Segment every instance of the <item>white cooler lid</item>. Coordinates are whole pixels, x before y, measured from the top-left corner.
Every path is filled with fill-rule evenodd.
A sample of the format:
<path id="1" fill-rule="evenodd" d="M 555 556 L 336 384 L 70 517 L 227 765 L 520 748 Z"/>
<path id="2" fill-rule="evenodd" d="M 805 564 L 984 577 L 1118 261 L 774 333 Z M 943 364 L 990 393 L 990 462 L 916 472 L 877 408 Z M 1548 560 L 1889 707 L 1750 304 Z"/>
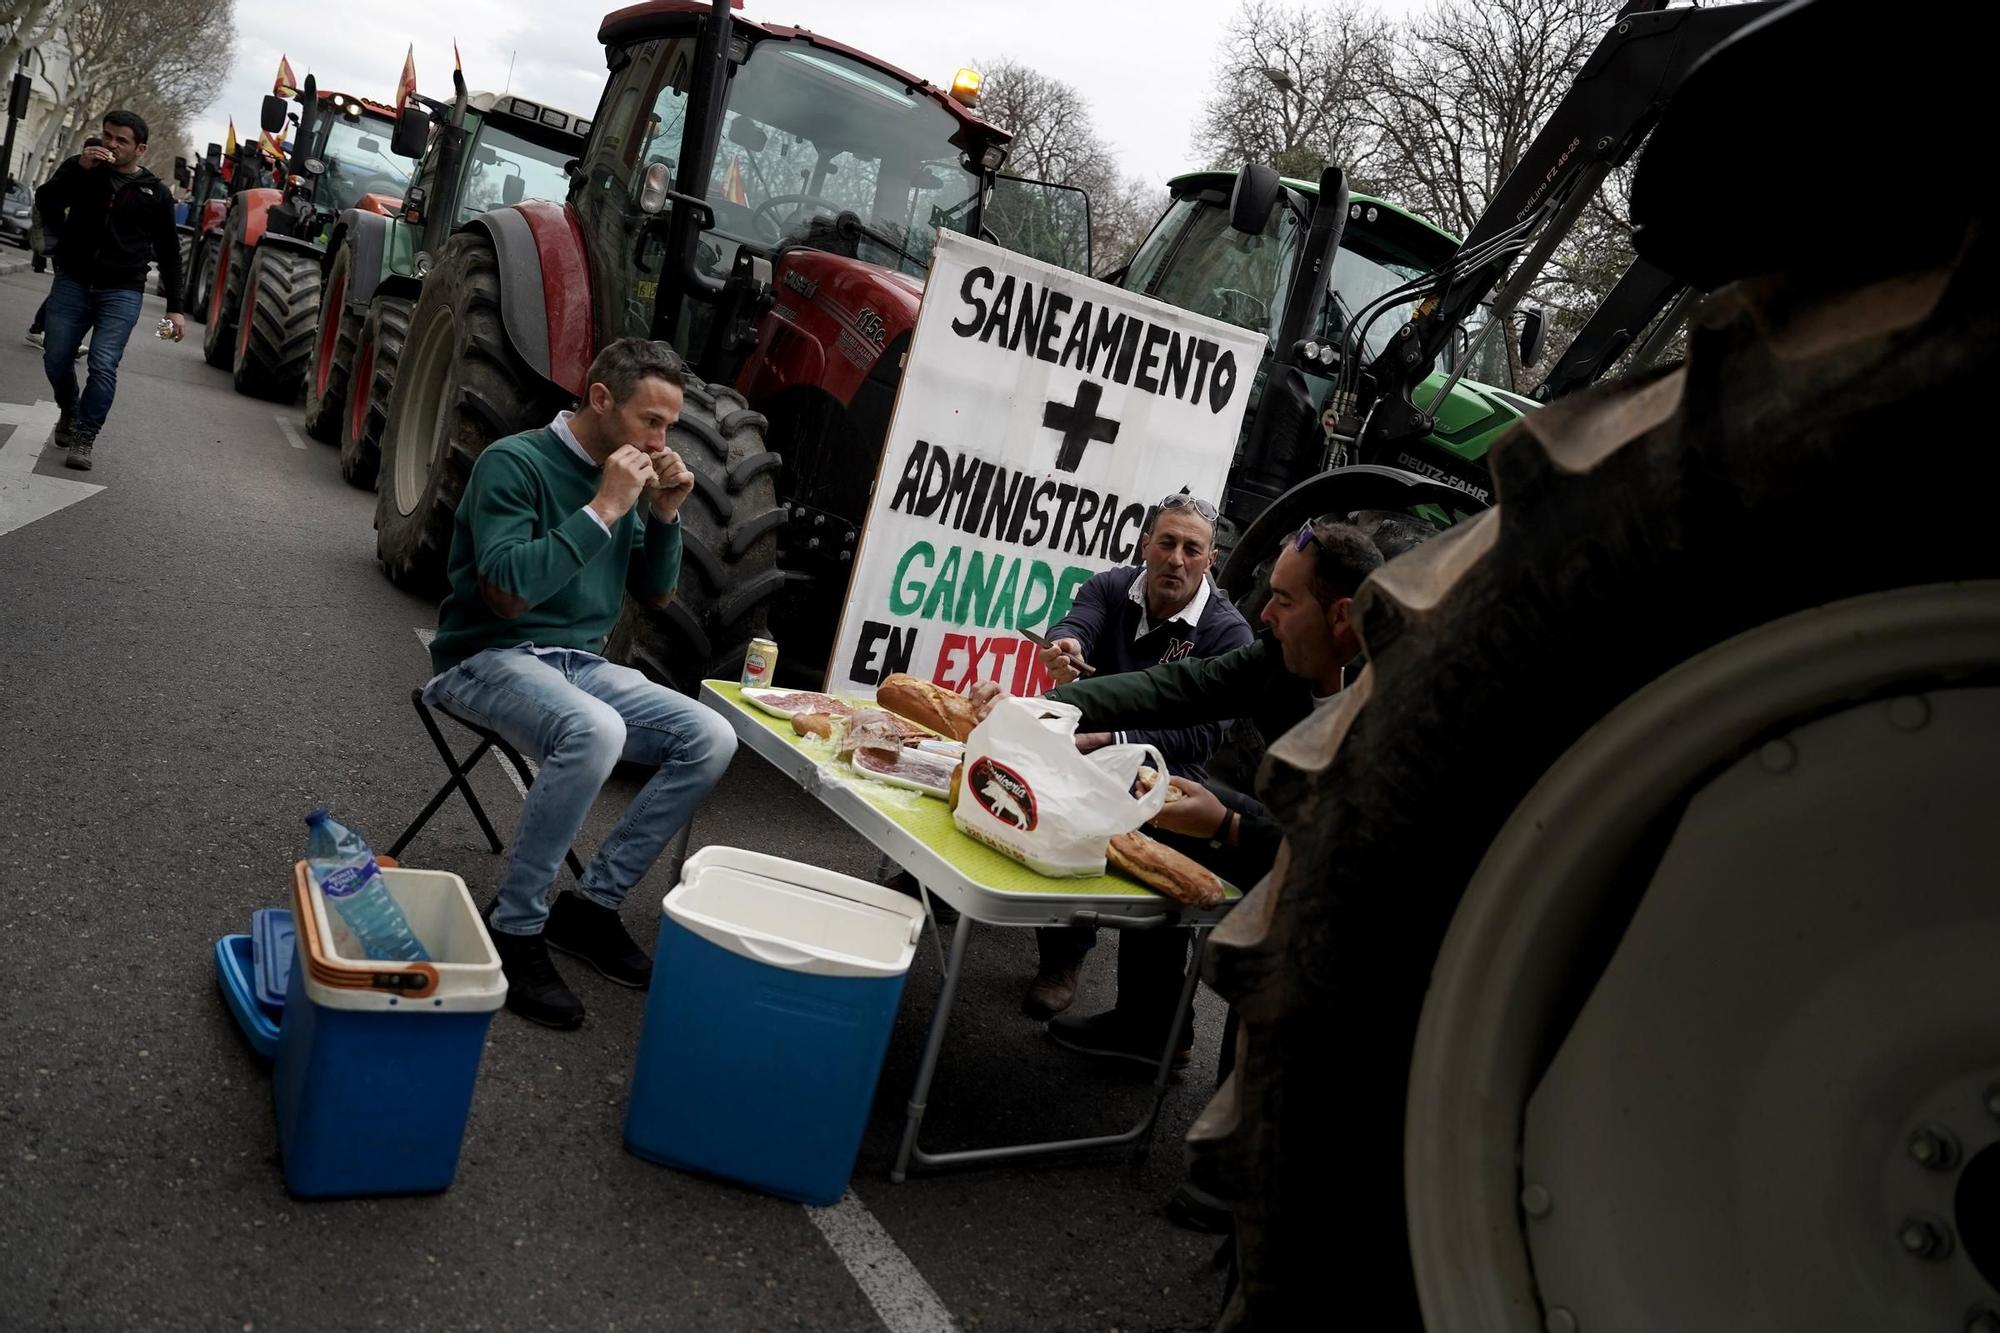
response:
<path id="1" fill-rule="evenodd" d="M 731 952 L 776 967 L 812 975 L 857 978 L 898 976 L 908 971 L 924 920 L 921 905 L 878 886 L 852 882 L 871 891 L 865 898 L 841 892 L 845 877 L 800 864 L 800 879 L 821 883 L 798 883 L 771 873 L 757 873 L 729 864 L 697 864 L 691 859 L 686 880 L 665 896 L 662 910 L 681 926 Z M 759 862 L 774 868 L 793 864 L 761 856 Z"/>

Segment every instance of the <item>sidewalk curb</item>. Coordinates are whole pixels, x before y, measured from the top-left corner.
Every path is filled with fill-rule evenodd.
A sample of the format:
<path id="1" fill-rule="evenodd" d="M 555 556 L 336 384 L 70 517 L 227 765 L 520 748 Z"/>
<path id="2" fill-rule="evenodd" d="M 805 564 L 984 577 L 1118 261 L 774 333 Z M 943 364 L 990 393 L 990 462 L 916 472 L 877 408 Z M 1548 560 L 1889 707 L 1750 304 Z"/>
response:
<path id="1" fill-rule="evenodd" d="M 32 265 L 31 260 L 27 258 L 12 260 L 0 261 L 0 277 L 31 270 Z"/>

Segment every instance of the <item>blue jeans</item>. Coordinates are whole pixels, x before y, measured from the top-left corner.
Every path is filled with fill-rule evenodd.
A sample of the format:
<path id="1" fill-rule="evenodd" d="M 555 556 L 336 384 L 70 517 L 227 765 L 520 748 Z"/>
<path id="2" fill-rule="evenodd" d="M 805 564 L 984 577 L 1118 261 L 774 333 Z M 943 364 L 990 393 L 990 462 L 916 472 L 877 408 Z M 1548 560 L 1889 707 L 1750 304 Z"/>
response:
<path id="1" fill-rule="evenodd" d="M 63 273 L 56 274 L 45 308 L 44 365 L 58 408 L 73 413 L 73 430 L 80 435 L 94 437 L 104 425 L 115 393 L 119 363 L 143 307 L 143 291 L 133 289 L 88 287 Z M 87 332 L 92 334 L 88 362 L 89 379 L 79 395 L 75 358 Z"/>
<path id="2" fill-rule="evenodd" d="M 438 677 L 426 688 L 425 701 L 489 728 L 541 765 L 528 793 L 490 924 L 503 933 L 534 936 L 542 930 L 555 877 L 602 785 L 620 760 L 658 767 L 587 867 L 580 888 L 585 897 L 614 910 L 720 780 L 737 746 L 730 724 L 712 710 L 629 669 L 582 650 L 521 646 L 484 650 Z"/>

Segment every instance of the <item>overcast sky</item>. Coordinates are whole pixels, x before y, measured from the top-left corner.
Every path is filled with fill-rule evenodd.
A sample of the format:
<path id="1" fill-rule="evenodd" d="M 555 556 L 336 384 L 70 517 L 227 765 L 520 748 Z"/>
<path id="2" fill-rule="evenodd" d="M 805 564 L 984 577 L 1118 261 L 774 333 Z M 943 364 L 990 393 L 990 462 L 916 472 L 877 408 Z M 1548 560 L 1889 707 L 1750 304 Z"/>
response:
<path id="1" fill-rule="evenodd" d="M 1115 149 L 1126 171 L 1156 185 L 1192 165 L 1190 135 L 1213 71 L 1215 46 L 1235 6 L 1224 0 L 997 0 L 971 6 L 926 0 L 744 0 L 743 16 L 814 29 L 943 86 L 959 66 L 1009 55 L 1081 88 L 1090 99 L 1098 128 Z M 301 25 L 298 7 L 244 1 L 235 7 L 240 41 L 232 75 L 197 126 L 195 148 L 222 139 L 226 117 L 234 116 L 240 138 L 255 135 L 259 100 L 268 91 L 282 50 L 301 79 L 310 71 L 322 87 L 390 101 L 406 48 L 413 43 L 420 91 L 442 97 L 449 91 L 453 38 L 457 39 L 471 88 L 499 91 L 508 83 L 522 95 L 587 116 L 594 110 L 605 77 L 602 49 L 595 40 L 596 21 L 615 8 L 509 0 L 346 0 L 323 12 L 331 21 Z M 1378 7 L 1398 13 L 1415 0 L 1389 0 Z"/>

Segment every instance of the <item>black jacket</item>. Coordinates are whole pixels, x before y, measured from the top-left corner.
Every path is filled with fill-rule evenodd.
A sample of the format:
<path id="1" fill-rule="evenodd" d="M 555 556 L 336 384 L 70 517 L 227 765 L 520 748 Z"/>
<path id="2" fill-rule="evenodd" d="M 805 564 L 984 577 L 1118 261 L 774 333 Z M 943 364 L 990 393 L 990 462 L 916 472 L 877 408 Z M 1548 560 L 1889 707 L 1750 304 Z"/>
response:
<path id="1" fill-rule="evenodd" d="M 1190 657 L 1211 658 L 1251 642 L 1250 626 L 1222 592 L 1212 586 L 1198 623 L 1190 633 L 1183 621 L 1171 620 L 1155 626 L 1144 637 L 1136 636 L 1143 608 L 1131 600 L 1130 591 L 1143 572 L 1143 567 L 1127 566 L 1100 572 L 1083 584 L 1062 620 L 1046 632 L 1049 639 L 1075 638 L 1099 677 L 1141 670 Z M 1123 728 L 1122 740 L 1158 747 L 1170 771 L 1199 780 L 1205 776 L 1204 766 L 1223 738 L 1223 724 L 1217 720 L 1162 728 Z"/>
<path id="2" fill-rule="evenodd" d="M 168 312 L 180 312 L 181 281 L 178 238 L 174 222 L 174 201 L 170 188 L 142 167 L 132 176 L 120 176 L 107 165 L 86 169 L 72 156 L 36 191 L 35 200 L 46 232 L 58 240 L 53 256 L 58 271 L 90 287 L 145 290 L 148 261 L 157 262 L 166 291 Z"/>

